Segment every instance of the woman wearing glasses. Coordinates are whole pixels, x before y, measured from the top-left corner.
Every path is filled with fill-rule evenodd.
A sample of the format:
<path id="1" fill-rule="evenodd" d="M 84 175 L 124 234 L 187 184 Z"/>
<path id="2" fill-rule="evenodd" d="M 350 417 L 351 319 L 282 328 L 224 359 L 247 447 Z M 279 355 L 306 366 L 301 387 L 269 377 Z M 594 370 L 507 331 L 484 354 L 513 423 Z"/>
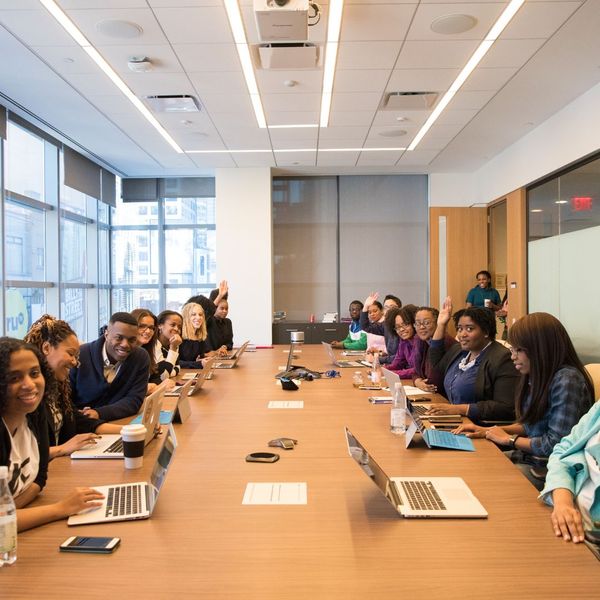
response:
<path id="1" fill-rule="evenodd" d="M 415 359 L 415 375 L 413 381 L 415 386 L 424 391 L 432 393 L 437 392 L 445 396 L 444 384 L 443 386 L 444 373 L 430 364 L 428 358 L 431 340 L 436 329 L 439 312 L 436 308 L 430 307 L 421 307 L 417 309 L 414 324 L 416 335 L 421 342 L 417 347 L 418 353 Z M 444 337 L 444 347 L 445 351 L 457 343 L 454 338 L 447 334 Z"/>
<path id="2" fill-rule="evenodd" d="M 24 341 L 38 348 L 45 358 L 57 384 L 55 387 L 49 387 L 49 391 L 57 390 L 47 394 L 45 407 L 47 415 L 50 445 L 49 459 L 68 455 L 82 447 L 94 444 L 98 434 L 119 433 L 122 426 L 108 424 L 101 420 L 88 417 L 75 408 L 71 400 L 71 390 L 69 378 L 70 369 L 78 366 L 79 340 L 68 323 L 45 314 L 32 325 L 25 337 Z"/>
<path id="3" fill-rule="evenodd" d="M 462 426 L 456 431 L 466 433 L 470 437 L 484 437 L 508 449 L 510 458 L 536 487 L 541 490 L 545 473 L 545 463 L 555 446 L 591 407 L 594 396 L 593 383 L 577 355 L 570 338 L 563 325 L 553 316 L 547 313 L 533 313 L 523 317 L 514 323 L 509 332 L 509 341 L 512 347 L 512 360 L 521 377 L 516 396 L 517 421 L 511 425 L 486 428 L 469 425 Z"/>
<path id="4" fill-rule="evenodd" d="M 415 374 L 415 361 L 418 354 L 418 347 L 421 343 L 419 339 L 415 334 L 414 323 L 417 307 L 413 305 L 406 305 L 401 308 L 390 308 L 387 313 L 385 319 L 386 328 L 394 334 L 399 340 L 398 347 L 396 353 L 391 361 L 386 367 L 397 374 L 403 379 L 412 379 Z"/>
<path id="5" fill-rule="evenodd" d="M 155 350 L 158 333 L 158 324 L 157 317 L 149 310 L 142 308 L 131 310 L 131 315 L 135 318 L 138 324 L 138 333 L 137 337 L 140 347 L 146 350 L 150 358 L 149 381 L 147 391 L 147 396 L 155 391 L 158 386 L 161 382 L 161 378 L 159 374 L 155 357 Z"/>

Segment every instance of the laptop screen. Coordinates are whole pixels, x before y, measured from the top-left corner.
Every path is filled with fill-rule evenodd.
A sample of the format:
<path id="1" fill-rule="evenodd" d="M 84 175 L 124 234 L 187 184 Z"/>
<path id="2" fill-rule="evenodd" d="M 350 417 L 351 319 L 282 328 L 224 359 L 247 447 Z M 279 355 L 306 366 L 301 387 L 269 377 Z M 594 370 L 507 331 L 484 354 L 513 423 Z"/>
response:
<path id="1" fill-rule="evenodd" d="M 161 488 L 163 484 L 170 466 L 177 446 L 177 442 L 172 424 L 167 429 L 166 437 L 157 458 L 150 479 L 151 487 L 151 503 L 150 510 L 152 511 L 157 500 Z"/>
<path id="2" fill-rule="evenodd" d="M 369 477 L 378 487 L 390 502 L 396 507 L 397 500 L 390 489 L 391 482 L 383 470 L 369 454 L 359 441 L 353 435 L 347 428 L 345 430 L 349 454 Z"/>

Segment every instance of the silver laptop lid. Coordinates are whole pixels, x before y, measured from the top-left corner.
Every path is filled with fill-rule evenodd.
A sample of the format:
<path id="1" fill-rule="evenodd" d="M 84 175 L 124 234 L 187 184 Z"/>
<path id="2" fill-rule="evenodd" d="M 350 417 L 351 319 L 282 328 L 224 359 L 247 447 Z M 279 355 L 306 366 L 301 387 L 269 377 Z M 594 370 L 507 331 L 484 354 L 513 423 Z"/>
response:
<path id="1" fill-rule="evenodd" d="M 146 428 L 146 433 L 145 446 L 154 438 L 155 430 L 159 424 L 160 420 L 160 413 L 162 406 L 162 399 L 165 392 L 165 389 L 161 384 L 153 393 L 146 397 L 142 409 L 142 423 Z"/>
<path id="2" fill-rule="evenodd" d="M 335 364 L 336 361 L 335 354 L 333 351 L 331 344 L 328 343 L 323 341 L 322 344 L 324 348 L 325 348 L 328 355 L 332 362 Z"/>
<path id="3" fill-rule="evenodd" d="M 390 370 L 382 366 L 382 372 L 389 388 L 391 393 L 393 394 L 395 386 L 395 383 L 399 383 L 402 385 L 401 379 L 397 374 Z"/>
<path id="4" fill-rule="evenodd" d="M 166 435 L 161 448 L 159 452 L 150 478 L 149 493 L 149 510 L 151 514 L 157 501 L 161 489 L 164 483 L 169 468 L 170 468 L 177 446 L 177 442 L 173 426 L 170 424 L 167 429 Z"/>
<path id="5" fill-rule="evenodd" d="M 350 455 L 375 484 L 394 507 L 398 511 L 402 503 L 395 487 L 387 475 L 383 470 L 369 454 L 359 441 L 353 435 L 346 426 L 345 432 L 348 450 Z"/>

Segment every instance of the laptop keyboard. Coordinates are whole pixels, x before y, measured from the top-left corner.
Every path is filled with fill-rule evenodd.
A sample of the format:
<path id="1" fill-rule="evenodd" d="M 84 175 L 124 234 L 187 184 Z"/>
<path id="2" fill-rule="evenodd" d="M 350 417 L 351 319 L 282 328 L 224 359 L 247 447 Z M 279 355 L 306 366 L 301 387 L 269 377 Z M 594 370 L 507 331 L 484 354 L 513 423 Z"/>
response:
<path id="1" fill-rule="evenodd" d="M 409 502 L 411 509 L 418 510 L 447 510 L 431 481 L 403 481 L 400 482 Z"/>
<path id="2" fill-rule="evenodd" d="M 442 445 L 448 448 L 459 449 L 464 449 L 460 442 L 462 441 L 460 436 L 455 435 L 448 431 L 443 431 L 435 429 L 431 429 L 427 432 L 429 444 L 436 445 Z"/>
<path id="3" fill-rule="evenodd" d="M 122 438 L 120 438 L 114 442 L 107 448 L 102 452 L 104 453 L 122 453 L 123 451 L 123 447 Z"/>
<path id="4" fill-rule="evenodd" d="M 429 407 L 423 405 L 413 404 L 412 405 L 413 412 L 420 416 L 422 416 L 426 414 L 428 410 Z"/>
<path id="5" fill-rule="evenodd" d="M 142 507 L 141 502 L 141 487 L 140 483 L 135 485 L 127 485 L 110 487 L 107 495 L 106 513 L 107 518 L 111 516 L 115 517 L 124 516 L 140 513 Z"/>

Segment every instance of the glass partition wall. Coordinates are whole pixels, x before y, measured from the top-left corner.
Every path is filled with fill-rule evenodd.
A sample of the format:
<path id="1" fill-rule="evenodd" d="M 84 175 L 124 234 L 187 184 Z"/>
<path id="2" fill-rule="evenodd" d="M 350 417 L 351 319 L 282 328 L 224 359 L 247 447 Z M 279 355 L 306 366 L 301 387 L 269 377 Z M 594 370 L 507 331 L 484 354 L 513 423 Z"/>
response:
<path id="1" fill-rule="evenodd" d="M 596 277 L 598 250 L 600 243 L 600 158 L 596 158 L 528 188 L 528 298 L 529 312 L 543 311 L 548 312 L 560 319 L 567 329 L 583 362 L 600 362 L 600 312 L 597 304 L 600 293 L 600 280 Z"/>

